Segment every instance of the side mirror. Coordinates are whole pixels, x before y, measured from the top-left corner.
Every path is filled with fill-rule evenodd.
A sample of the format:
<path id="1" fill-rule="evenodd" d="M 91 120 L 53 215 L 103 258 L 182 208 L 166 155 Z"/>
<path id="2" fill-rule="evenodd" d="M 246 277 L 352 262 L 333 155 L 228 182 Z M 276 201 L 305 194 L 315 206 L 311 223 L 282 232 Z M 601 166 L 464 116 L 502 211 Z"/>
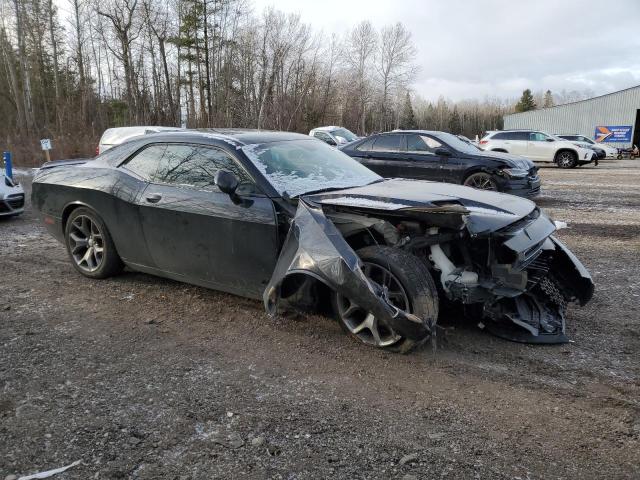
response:
<path id="1" fill-rule="evenodd" d="M 553 142 L 556 140 L 552 138 L 546 138 L 546 141 L 549 142 Z"/>
<path id="2" fill-rule="evenodd" d="M 435 155 L 448 157 L 452 156 L 452 152 L 446 148 L 442 147 L 438 147 L 435 151 Z"/>
<path id="3" fill-rule="evenodd" d="M 328 139 L 324 141 L 331 146 L 337 146 L 337 143 L 332 139 Z"/>
<path id="4" fill-rule="evenodd" d="M 222 192 L 232 196 L 235 195 L 235 192 L 238 187 L 239 183 L 237 177 L 232 173 L 228 171 L 224 170 L 219 170 L 216 174 L 214 178 L 214 182 L 216 185 Z"/>

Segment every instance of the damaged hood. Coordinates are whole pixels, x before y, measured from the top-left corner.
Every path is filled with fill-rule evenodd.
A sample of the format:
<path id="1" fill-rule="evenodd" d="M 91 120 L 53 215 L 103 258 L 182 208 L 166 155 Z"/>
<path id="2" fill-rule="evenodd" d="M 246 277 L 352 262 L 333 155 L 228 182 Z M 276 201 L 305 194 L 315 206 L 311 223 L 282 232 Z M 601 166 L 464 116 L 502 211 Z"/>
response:
<path id="1" fill-rule="evenodd" d="M 505 152 L 487 151 L 483 151 L 479 150 L 477 154 L 474 154 L 475 156 L 483 158 L 498 159 L 503 161 L 511 167 L 523 169 L 528 171 L 536 165 L 529 159 L 518 155 L 510 154 Z"/>
<path id="2" fill-rule="evenodd" d="M 515 196 L 489 191 L 479 190 L 454 184 L 408 179 L 390 179 L 368 185 L 324 193 L 304 196 L 319 204 L 349 209 L 394 212 L 406 211 L 445 214 L 450 213 L 464 216 L 467 228 L 472 233 L 478 233 L 494 231 L 520 220 L 533 212 L 537 206 L 531 201 Z"/>

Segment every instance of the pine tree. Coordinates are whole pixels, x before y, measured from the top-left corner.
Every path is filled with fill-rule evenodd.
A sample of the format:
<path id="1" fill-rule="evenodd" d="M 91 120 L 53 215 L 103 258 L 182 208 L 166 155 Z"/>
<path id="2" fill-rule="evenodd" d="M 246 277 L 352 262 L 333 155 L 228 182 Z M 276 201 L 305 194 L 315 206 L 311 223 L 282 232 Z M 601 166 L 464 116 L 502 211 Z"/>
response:
<path id="1" fill-rule="evenodd" d="M 400 128 L 406 130 L 417 129 L 417 124 L 409 92 L 407 92 L 403 109 L 400 122 Z"/>
<path id="2" fill-rule="evenodd" d="M 544 108 L 548 108 L 554 106 L 554 101 L 552 93 L 549 89 L 545 93 L 544 98 L 544 102 L 543 104 Z"/>
<path id="3" fill-rule="evenodd" d="M 449 120 L 449 132 L 456 135 L 461 133 L 462 127 L 461 118 L 458 111 L 457 106 L 454 106 L 451 116 Z"/>
<path id="4" fill-rule="evenodd" d="M 534 100 L 532 93 L 530 89 L 523 90 L 522 96 L 519 101 L 515 106 L 515 112 L 524 112 L 536 109 L 537 106 Z"/>

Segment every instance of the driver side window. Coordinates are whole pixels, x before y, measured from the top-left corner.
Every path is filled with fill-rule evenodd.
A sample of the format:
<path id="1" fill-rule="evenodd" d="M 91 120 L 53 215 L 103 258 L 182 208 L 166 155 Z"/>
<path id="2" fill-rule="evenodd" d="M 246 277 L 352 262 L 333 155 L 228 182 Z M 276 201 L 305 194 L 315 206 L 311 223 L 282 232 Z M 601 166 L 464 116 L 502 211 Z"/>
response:
<path id="1" fill-rule="evenodd" d="M 158 170 L 154 180 L 160 183 L 193 187 L 200 189 L 218 191 L 214 181 L 216 173 L 220 170 L 226 170 L 234 174 L 239 182 L 238 193 L 255 193 L 255 187 L 253 182 L 241 166 L 225 152 L 217 148 L 194 145 L 178 144 L 173 145 L 169 144 L 160 162 Z"/>
<path id="2" fill-rule="evenodd" d="M 413 135 L 407 135 L 407 153 L 434 153 L 436 149 L 442 146 L 442 144 L 436 140 L 432 138 L 427 136 Z"/>

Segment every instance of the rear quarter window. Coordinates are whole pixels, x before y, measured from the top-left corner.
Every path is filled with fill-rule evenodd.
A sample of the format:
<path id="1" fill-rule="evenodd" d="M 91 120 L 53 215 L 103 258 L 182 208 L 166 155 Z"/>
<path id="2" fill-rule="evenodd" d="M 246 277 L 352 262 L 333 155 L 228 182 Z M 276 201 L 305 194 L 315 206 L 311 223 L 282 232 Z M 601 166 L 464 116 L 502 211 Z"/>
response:
<path id="1" fill-rule="evenodd" d="M 370 138 L 363 141 L 363 142 L 358 145 L 357 145 L 355 149 L 359 151 L 368 151 L 372 149 L 373 144 L 375 140 L 375 138 Z"/>

